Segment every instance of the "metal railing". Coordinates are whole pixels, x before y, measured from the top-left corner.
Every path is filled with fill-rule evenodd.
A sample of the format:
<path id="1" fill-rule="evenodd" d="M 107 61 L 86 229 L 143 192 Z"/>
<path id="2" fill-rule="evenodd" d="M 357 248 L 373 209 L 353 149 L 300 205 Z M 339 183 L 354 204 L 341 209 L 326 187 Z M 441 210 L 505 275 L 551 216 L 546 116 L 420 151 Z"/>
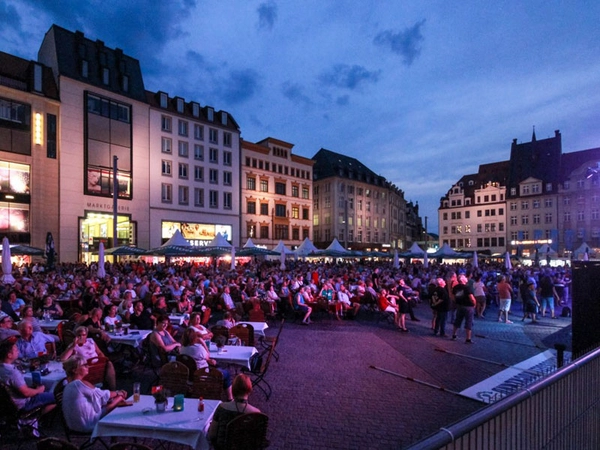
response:
<path id="1" fill-rule="evenodd" d="M 450 426 L 442 428 L 431 436 L 409 447 L 409 450 L 444 449 L 453 450 L 484 449 L 529 450 L 541 449 L 554 450 L 574 449 L 581 450 L 587 449 L 594 450 L 600 449 L 600 349 L 596 349 L 541 380 L 536 381 L 523 390 L 501 400 Z"/>

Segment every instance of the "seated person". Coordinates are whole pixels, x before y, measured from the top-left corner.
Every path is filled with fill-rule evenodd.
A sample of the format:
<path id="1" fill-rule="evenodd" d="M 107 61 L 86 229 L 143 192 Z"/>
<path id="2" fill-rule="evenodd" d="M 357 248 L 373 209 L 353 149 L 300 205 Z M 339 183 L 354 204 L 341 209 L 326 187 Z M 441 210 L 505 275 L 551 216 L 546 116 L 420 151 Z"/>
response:
<path id="1" fill-rule="evenodd" d="M 346 311 L 351 309 L 353 312 L 351 317 L 355 317 L 360 309 L 361 306 L 359 302 L 351 302 L 350 297 L 345 285 L 341 284 L 340 289 L 337 293 L 337 300 L 336 311 L 338 315 L 338 319 L 342 311 Z"/>
<path id="2" fill-rule="evenodd" d="M 88 337 L 88 330 L 85 326 L 80 326 L 75 329 L 75 338 L 72 344 L 67 347 L 60 357 L 60 361 L 65 361 L 74 355 L 78 355 L 84 358 L 86 361 L 91 358 L 98 357 L 107 357 L 98 347 L 94 340 Z M 114 390 L 116 389 L 116 375 L 114 366 L 111 361 L 107 361 L 104 380 L 109 389 Z"/>
<path id="3" fill-rule="evenodd" d="M 32 306 L 26 305 L 23 309 L 21 314 L 22 320 L 27 320 L 32 324 L 34 333 L 39 332 L 44 333 L 41 327 L 40 322 L 37 317 L 34 316 L 34 311 Z M 52 340 L 56 343 L 60 342 L 58 335 L 50 334 L 46 333 L 46 337 Z"/>
<path id="4" fill-rule="evenodd" d="M 150 343 L 167 354 L 171 353 L 175 353 L 181 344 L 174 339 L 167 329 L 169 325 L 170 321 L 169 317 L 166 315 L 162 315 L 157 318 L 156 326 L 153 331 L 149 336 Z"/>
<path id="5" fill-rule="evenodd" d="M 42 318 L 46 314 L 52 319 L 58 319 L 62 317 L 63 311 L 61 307 L 55 302 L 53 297 L 49 295 L 44 297 L 42 307 L 38 311 L 37 315 Z"/>
<path id="6" fill-rule="evenodd" d="M 202 338 L 206 340 L 212 339 L 213 333 L 201 324 L 202 314 L 198 312 L 193 312 L 190 318 L 188 328 L 190 328 L 201 334 Z"/>
<path id="7" fill-rule="evenodd" d="M 45 386 L 33 387 L 35 388 L 28 387 L 22 373 L 14 366 L 14 362 L 19 358 L 19 350 L 16 344 L 16 338 L 10 338 L 0 343 L 0 380 L 8 386 L 11 397 L 17 408 L 25 411 L 29 411 L 40 406 L 44 406 L 43 413 L 47 413 L 55 407 L 55 399 L 53 392 L 45 392 Z"/>
<path id="8" fill-rule="evenodd" d="M 229 329 L 236 325 L 236 322 L 232 313 L 232 312 L 227 311 L 224 315 L 222 320 L 217 321 L 216 326 L 223 326 Z"/>
<path id="9" fill-rule="evenodd" d="M 144 306 L 143 301 L 139 300 L 134 303 L 134 312 L 130 316 L 129 320 L 132 327 L 137 329 L 144 330 L 149 330 L 154 329 L 155 325 L 155 319 Z"/>
<path id="10" fill-rule="evenodd" d="M 81 325 L 88 327 L 88 333 L 99 333 L 103 341 L 108 344 L 111 340 L 110 335 L 103 330 L 102 317 L 103 313 L 101 308 L 93 308 L 90 312 L 89 317 Z"/>
<path id="11" fill-rule="evenodd" d="M 131 294 L 128 292 L 124 294 L 124 299 L 119 305 L 117 311 L 117 315 L 121 317 L 126 323 L 129 323 L 131 314 L 133 314 L 134 310 L 133 305 L 133 299 L 131 298 Z"/>
<path id="12" fill-rule="evenodd" d="M 310 316 L 312 312 L 312 308 L 306 305 L 305 297 L 304 294 L 305 288 L 304 286 L 300 286 L 298 291 L 293 295 L 293 306 L 295 310 L 305 313 L 302 324 L 307 325 L 311 323 Z"/>
<path id="13" fill-rule="evenodd" d="M 226 429 L 228 422 L 242 414 L 259 412 L 261 411 L 248 403 L 248 397 L 252 391 L 252 381 L 247 375 L 241 374 L 236 376 L 232 386 L 232 390 L 233 400 L 219 404 L 214 414 L 208 433 L 208 439 L 212 444 L 215 450 L 219 450 L 224 448 L 226 435 Z"/>
<path id="14" fill-rule="evenodd" d="M 87 360 L 81 356 L 74 355 L 62 364 L 67 375 L 68 383 L 64 389 L 63 404 L 68 407 L 63 408 L 64 418 L 69 428 L 76 431 L 85 433 L 93 431 L 96 424 L 102 417 L 111 411 L 128 396 L 126 391 L 117 391 L 101 390 L 84 380 L 88 373 Z"/>
<path id="15" fill-rule="evenodd" d="M 216 360 L 210 358 L 210 352 L 206 345 L 206 344 L 202 335 L 191 328 L 187 328 L 183 335 L 182 346 L 180 350 L 180 354 L 190 356 L 196 361 L 197 369 L 202 369 L 211 366 L 216 366 L 217 364 Z M 223 386 L 227 393 L 227 399 L 232 399 L 231 384 L 231 377 L 228 370 L 217 368 L 223 375 Z"/>
<path id="16" fill-rule="evenodd" d="M 117 328 L 117 324 L 122 324 L 122 319 L 117 313 L 117 309 L 118 309 L 116 305 L 110 305 L 105 308 L 106 314 L 103 321 L 105 328 L 111 327 Z"/>
<path id="17" fill-rule="evenodd" d="M 13 336 L 19 336 L 19 332 L 13 329 L 13 321 L 12 317 L 3 312 L 0 312 L 0 342 L 7 338 Z"/>
<path id="18" fill-rule="evenodd" d="M 13 290 L 9 292 L 8 299 L 8 303 L 16 315 L 19 316 L 23 307 L 25 306 L 25 301 L 22 299 L 18 297 L 17 291 Z"/>
<path id="19" fill-rule="evenodd" d="M 33 324 L 27 320 L 23 320 L 18 324 L 18 329 L 20 336 L 16 343 L 19 350 L 21 357 L 30 359 L 31 358 L 37 358 L 40 354 L 47 355 L 46 342 L 55 342 L 52 338 L 41 332 L 33 332 Z"/>

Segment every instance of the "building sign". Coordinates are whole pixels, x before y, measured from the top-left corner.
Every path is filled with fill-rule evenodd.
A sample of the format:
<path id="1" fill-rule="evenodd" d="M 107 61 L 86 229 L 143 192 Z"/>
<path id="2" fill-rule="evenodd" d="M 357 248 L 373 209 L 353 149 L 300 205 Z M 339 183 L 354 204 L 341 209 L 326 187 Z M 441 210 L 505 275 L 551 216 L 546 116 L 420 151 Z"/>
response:
<path id="1" fill-rule="evenodd" d="M 232 225 L 225 225 L 205 224 L 185 222 L 172 222 L 162 221 L 162 231 L 161 236 L 163 240 L 167 240 L 172 237 L 176 230 L 180 231 L 183 237 L 189 241 L 191 245 L 199 246 L 206 245 L 215 238 L 216 234 L 220 233 L 227 241 L 231 241 L 232 233 Z"/>

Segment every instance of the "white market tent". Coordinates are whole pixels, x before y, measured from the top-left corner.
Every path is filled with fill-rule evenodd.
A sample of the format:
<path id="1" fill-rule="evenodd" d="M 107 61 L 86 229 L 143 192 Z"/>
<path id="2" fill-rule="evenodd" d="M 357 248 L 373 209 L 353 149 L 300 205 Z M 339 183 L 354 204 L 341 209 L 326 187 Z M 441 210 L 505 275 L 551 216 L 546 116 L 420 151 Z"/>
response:
<path id="1" fill-rule="evenodd" d="M 318 252 L 318 250 L 307 236 L 302 243 L 294 252 L 297 256 L 307 256 L 311 254 L 312 253 Z"/>

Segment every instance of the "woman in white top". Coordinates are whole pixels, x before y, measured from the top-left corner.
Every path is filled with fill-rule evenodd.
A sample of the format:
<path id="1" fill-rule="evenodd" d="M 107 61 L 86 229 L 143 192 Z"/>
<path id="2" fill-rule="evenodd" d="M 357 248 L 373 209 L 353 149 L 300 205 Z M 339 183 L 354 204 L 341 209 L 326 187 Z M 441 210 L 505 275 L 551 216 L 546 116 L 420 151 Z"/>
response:
<path id="1" fill-rule="evenodd" d="M 486 305 L 486 287 L 482 279 L 481 275 L 476 275 L 472 287 L 474 296 L 476 300 L 476 314 L 478 318 L 483 318 Z"/>
<path id="2" fill-rule="evenodd" d="M 121 315 L 120 317 L 117 313 L 117 306 L 115 305 L 110 305 L 107 309 L 107 314 L 104 318 L 103 323 L 108 326 L 112 325 L 116 327 L 116 323 L 118 322 L 122 322 Z"/>
<path id="3" fill-rule="evenodd" d="M 78 355 L 86 360 L 97 357 L 106 357 L 92 338 L 88 338 L 88 327 L 80 326 L 75 329 L 75 340 L 68 346 L 60 357 L 60 360 L 64 362 L 74 355 Z M 109 389 L 116 390 L 116 373 L 113 365 L 111 361 L 107 361 L 104 377 L 104 380 Z"/>
<path id="4" fill-rule="evenodd" d="M 93 386 L 88 382 L 84 380 L 88 373 L 87 360 L 76 354 L 62 364 L 69 382 L 64 389 L 63 400 L 63 412 L 65 420 L 70 429 L 86 433 L 92 431 L 99 420 L 126 399 L 127 391 L 118 391 L 102 390 Z"/>
<path id="5" fill-rule="evenodd" d="M 213 333 L 201 324 L 202 314 L 197 312 L 191 314 L 188 327 L 192 329 L 201 335 L 204 340 L 209 340 L 213 338 Z"/>

